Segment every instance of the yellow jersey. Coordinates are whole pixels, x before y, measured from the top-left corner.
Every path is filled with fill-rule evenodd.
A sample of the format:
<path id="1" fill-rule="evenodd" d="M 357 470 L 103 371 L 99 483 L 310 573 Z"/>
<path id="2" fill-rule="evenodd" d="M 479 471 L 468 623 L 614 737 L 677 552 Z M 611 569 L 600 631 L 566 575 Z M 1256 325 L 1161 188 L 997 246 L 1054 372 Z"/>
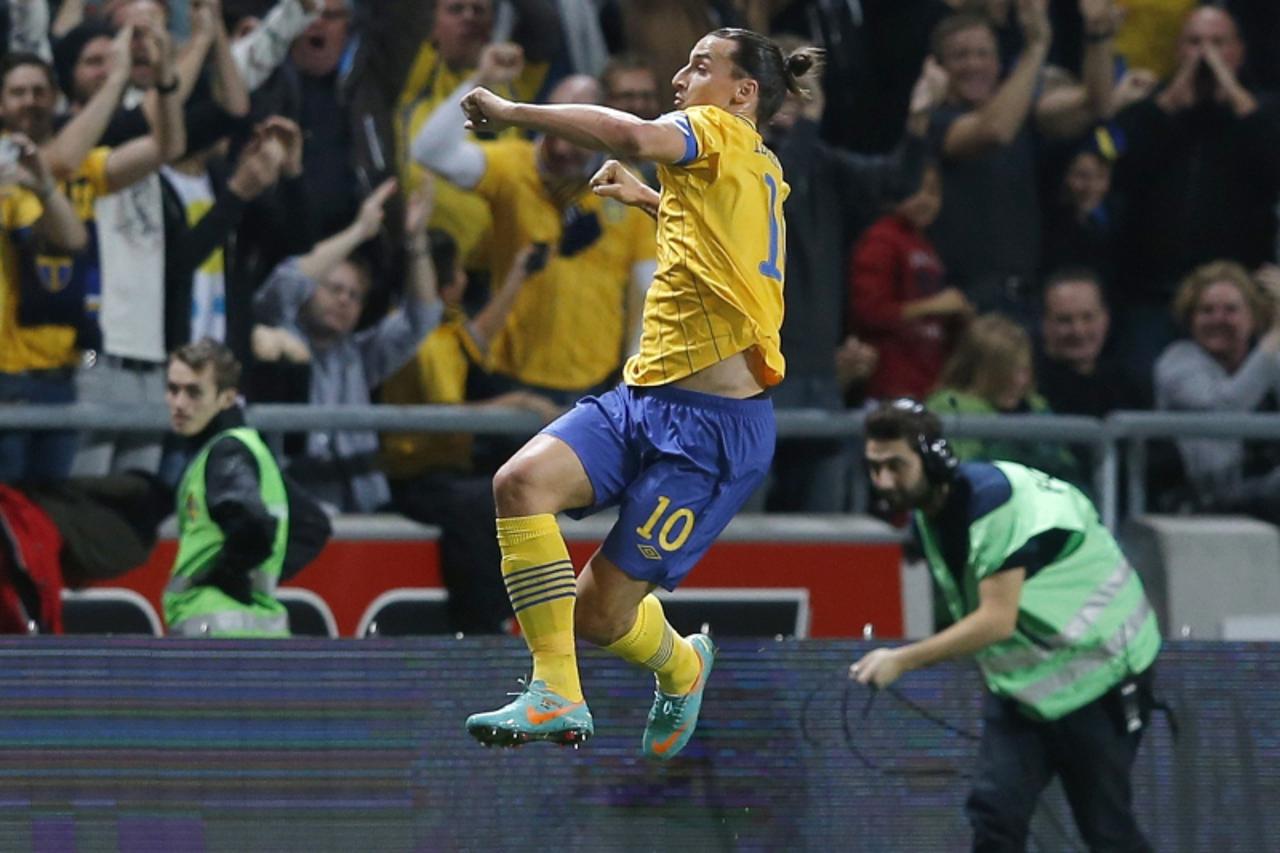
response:
<path id="1" fill-rule="evenodd" d="M 556 199 L 540 177 L 535 144 L 522 139 L 482 145 L 487 168 L 475 191 L 488 201 L 494 221 L 491 261 L 492 286 L 501 287 L 520 248 L 531 243 L 548 243 L 552 250 L 546 267 L 526 280 L 503 327 L 490 346 L 490 368 L 526 384 L 563 391 L 583 391 L 600 384 L 617 371 L 623 361 L 627 322 L 626 303 L 634 264 L 655 260 L 654 220 L 640 210 L 592 194 L 584 181 L 569 198 Z"/>
<path id="2" fill-rule="evenodd" d="M 95 315 L 100 299 L 96 235 L 94 225 L 94 200 L 107 192 L 106 163 L 111 151 L 108 146 L 92 150 L 75 176 L 59 186 L 90 233 L 86 249 L 74 256 L 37 255 L 34 240 L 22 240 L 20 248 L 9 237 L 9 232 L 27 227 L 39 219 L 44 211 L 33 195 L 20 191 L 6 196 L 0 204 L 0 224 L 6 233 L 0 245 L 3 262 L 0 287 L 0 372 L 43 370 L 74 366 L 79 360 L 76 326 L 63 321 L 45 323 L 28 319 L 19 324 L 19 295 L 24 292 L 50 302 L 74 298 L 76 305 L 69 309 L 64 305 L 58 309 L 64 313 L 69 310 L 78 316 L 85 310 Z"/>
<path id="3" fill-rule="evenodd" d="M 789 192 L 778 161 L 750 121 L 713 106 L 693 106 L 673 115 L 686 139 L 686 154 L 680 163 L 658 166 L 662 186 L 658 218 L 658 270 L 646 296 L 640 351 L 626 363 L 624 378 L 629 385 L 654 386 L 677 381 L 738 353 L 745 353 L 755 377 L 766 388 L 782 380 L 786 368 L 780 345 L 786 241 L 783 203 Z"/>
<path id="4" fill-rule="evenodd" d="M 415 357 L 382 384 L 381 403 L 398 405 L 461 404 L 466 400 L 467 378 L 472 365 L 482 362 L 482 356 L 466 327 L 467 318 L 460 310 L 449 308 L 441 325 L 431 332 L 420 346 Z M 389 432 L 382 435 L 383 469 L 393 480 L 418 476 L 429 470 L 470 470 L 472 435 L 465 433 Z"/>
<path id="5" fill-rule="evenodd" d="M 476 69 L 472 68 L 455 71 L 442 61 L 434 45 L 428 40 L 419 49 L 400 95 L 395 117 L 400 156 L 401 187 L 408 194 L 415 190 L 422 180 L 424 169 L 409 158 L 412 141 L 428 118 Z M 475 267 L 484 253 L 491 220 L 487 206 L 476 194 L 442 180 L 437 183 L 430 226 L 446 231 L 453 237 L 467 266 Z M 549 68 L 548 63 L 526 63 L 521 73 L 510 86 L 496 88 L 497 93 L 512 100 L 532 102 L 545 82 Z M 521 138 L 519 129 L 509 128 L 498 135 L 503 138 Z"/>

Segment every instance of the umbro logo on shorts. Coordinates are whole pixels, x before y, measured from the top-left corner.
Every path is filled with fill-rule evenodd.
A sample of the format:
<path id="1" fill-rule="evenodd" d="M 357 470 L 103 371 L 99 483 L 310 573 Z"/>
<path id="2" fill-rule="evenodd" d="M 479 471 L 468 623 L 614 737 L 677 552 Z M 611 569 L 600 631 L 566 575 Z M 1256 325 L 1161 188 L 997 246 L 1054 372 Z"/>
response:
<path id="1" fill-rule="evenodd" d="M 647 559 L 651 560 L 660 561 L 662 557 L 659 551 L 651 545 L 643 544 L 637 544 L 637 547 L 642 555 Z"/>

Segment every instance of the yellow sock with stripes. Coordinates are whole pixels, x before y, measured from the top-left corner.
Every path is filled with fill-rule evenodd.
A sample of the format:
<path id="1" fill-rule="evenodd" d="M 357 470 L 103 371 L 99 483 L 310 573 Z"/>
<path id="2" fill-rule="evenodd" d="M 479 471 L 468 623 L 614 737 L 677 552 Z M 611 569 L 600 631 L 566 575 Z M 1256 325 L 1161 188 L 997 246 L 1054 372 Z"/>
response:
<path id="1" fill-rule="evenodd" d="M 660 690 L 675 696 L 686 693 L 692 689 L 700 673 L 701 665 L 698 655 L 690 642 L 676 633 L 666 620 L 661 603 L 657 597 L 651 594 L 641 600 L 635 623 L 625 635 L 605 648 L 622 659 L 657 673 Z"/>
<path id="2" fill-rule="evenodd" d="M 502 555 L 501 571 L 513 609 L 533 658 L 532 679 L 544 681 L 551 690 L 572 701 L 581 701 L 583 697 L 576 659 L 574 628 L 574 609 L 576 598 L 576 580 L 566 546 L 552 513 L 532 516 L 497 518 L 498 539 Z"/>

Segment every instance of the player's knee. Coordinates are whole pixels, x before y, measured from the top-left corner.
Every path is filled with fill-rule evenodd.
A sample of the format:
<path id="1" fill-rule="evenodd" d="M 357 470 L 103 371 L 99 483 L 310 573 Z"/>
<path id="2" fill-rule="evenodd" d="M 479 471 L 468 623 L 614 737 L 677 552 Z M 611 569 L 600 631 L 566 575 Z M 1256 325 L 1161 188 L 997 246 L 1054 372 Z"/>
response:
<path id="1" fill-rule="evenodd" d="M 494 476 L 493 483 L 494 499 L 498 515 L 504 517 L 531 515 L 543 511 L 538 508 L 538 499 L 541 489 L 534 465 L 518 455 L 501 466 Z"/>

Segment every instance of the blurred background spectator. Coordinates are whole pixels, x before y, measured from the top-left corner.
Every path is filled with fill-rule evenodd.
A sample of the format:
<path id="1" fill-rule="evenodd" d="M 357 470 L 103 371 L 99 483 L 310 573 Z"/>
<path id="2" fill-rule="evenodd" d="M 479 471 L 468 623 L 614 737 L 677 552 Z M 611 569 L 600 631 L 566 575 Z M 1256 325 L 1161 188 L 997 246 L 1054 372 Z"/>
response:
<path id="1" fill-rule="evenodd" d="M 1081 82 L 1042 87 L 1042 75 L 1052 39 L 1046 0 L 1017 0 L 1016 10 L 1023 43 L 1016 62 L 1007 75 L 1002 75 L 996 29 L 989 18 L 968 11 L 946 18 L 933 31 L 931 50 L 949 79 L 947 103 L 935 113 L 930 133 L 941 159 L 944 205 L 930 233 L 952 280 L 980 310 L 1001 310 L 1024 322 L 1029 320 L 1041 255 L 1041 221 L 1037 151 L 1039 135 L 1070 137 L 1080 135 L 1106 114 L 1114 79 L 1110 38 L 1115 28 L 1110 0 L 1080 0 L 1087 30 Z"/>
<path id="2" fill-rule="evenodd" d="M 1178 42 L 1178 70 L 1159 92 L 1119 113 L 1115 122 L 1126 143 L 1116 170 L 1116 187 L 1127 197 L 1117 231 L 1118 286 L 1112 295 L 1120 323 L 1122 351 L 1134 366 L 1148 367 L 1176 333 L 1166 310 L 1179 279 L 1197 265 L 1215 259 L 1232 259 L 1252 268 L 1276 257 L 1276 204 L 1280 194 L 1280 124 L 1274 99 L 1257 96 L 1238 79 L 1246 53 L 1234 19 L 1219 7 L 1201 7 L 1187 17 Z"/>
<path id="3" fill-rule="evenodd" d="M 1112 162 L 1094 146 L 1088 145 L 1079 149 L 1069 161 L 1058 192 L 1045 222 L 1042 268 L 1048 272 L 1068 267 L 1081 267 L 1094 270 L 1102 282 L 1111 283 L 1115 281 L 1115 215 L 1110 194 Z"/>
<path id="4" fill-rule="evenodd" d="M 926 407 L 940 415 L 1051 414 L 1048 402 L 1036 391 L 1030 335 L 1022 327 L 1003 315 L 986 314 L 978 317 L 970 324 L 944 368 L 940 380 L 941 387 L 926 400 Z M 962 459 L 1005 460 L 1018 462 L 1080 485 L 1087 483 L 1073 456 L 1064 446 L 1039 441 L 1010 439 L 959 439 L 951 441 L 955 454 Z"/>
<path id="5" fill-rule="evenodd" d="M 1037 385 L 1054 413 L 1102 417 L 1119 410 L 1151 408 L 1151 390 L 1145 374 L 1134 375 L 1126 364 L 1106 355 L 1110 326 L 1110 316 L 1100 276 L 1088 267 L 1063 268 L 1050 275 L 1044 286 L 1041 331 L 1041 350 L 1036 368 Z"/>
<path id="6" fill-rule="evenodd" d="M 870 227 L 854 249 L 850 270 L 849 325 L 860 338 L 878 351 L 878 365 L 866 382 L 866 396 L 880 400 L 906 396 L 922 399 L 935 388 L 944 364 L 974 310 L 960 289 L 946 284 L 946 272 L 938 255 L 925 233 L 944 203 L 938 169 L 930 165 L 919 190 Z"/>
<path id="7" fill-rule="evenodd" d="M 1221 413 L 1280 411 L 1280 268 L 1269 266 L 1255 280 L 1241 264 L 1222 260 L 1198 267 L 1182 282 L 1174 302 L 1174 312 L 1190 336 L 1169 346 L 1156 362 L 1155 387 L 1157 406 L 1165 410 Z M 1216 512 L 1241 512 L 1280 524 L 1280 449 L 1275 442 L 1253 442 L 1200 439 L 1180 439 L 1178 445 L 1200 508 Z"/>
<path id="8" fill-rule="evenodd" d="M 493 219 L 489 270 L 492 282 L 505 281 L 522 246 L 538 245 L 537 266 L 520 292 L 504 326 L 492 342 L 489 360 L 495 391 L 531 390 L 566 406 L 580 396 L 615 382 L 625 357 L 638 348 L 642 303 L 656 266 L 655 221 L 642 211 L 592 194 L 587 183 L 603 161 L 602 156 L 552 136 L 477 144 L 468 138 L 459 102 L 471 83 L 463 83 L 452 99 L 433 114 L 414 141 L 413 157 L 449 181 L 487 200 Z M 599 103 L 603 92 L 596 79 L 577 74 L 560 81 L 549 95 L 549 103 Z M 481 59 L 480 79 L 505 62 L 497 49 L 489 49 Z"/>
<path id="9" fill-rule="evenodd" d="M 363 303 L 372 285 L 370 268 L 354 251 L 381 230 L 386 202 L 396 189 L 395 179 L 389 179 L 363 202 L 355 219 L 343 230 L 316 245 L 307 255 L 288 260 L 275 270 L 255 298 L 256 319 L 266 326 L 281 327 L 305 343 L 310 355 L 310 376 L 307 400 L 314 404 L 370 404 L 374 388 L 411 359 L 425 337 L 439 322 L 441 312 L 433 267 L 426 252 L 413 257 L 404 306 L 367 329 L 356 331 Z M 377 434 L 362 429 L 308 432 L 304 451 L 287 456 L 286 471 L 307 491 L 339 511 L 371 512 L 388 505 L 391 495 L 384 476 L 377 466 Z M 430 193 L 420 193 L 406 209 L 405 232 L 415 236 L 425 231 L 430 209 Z"/>

